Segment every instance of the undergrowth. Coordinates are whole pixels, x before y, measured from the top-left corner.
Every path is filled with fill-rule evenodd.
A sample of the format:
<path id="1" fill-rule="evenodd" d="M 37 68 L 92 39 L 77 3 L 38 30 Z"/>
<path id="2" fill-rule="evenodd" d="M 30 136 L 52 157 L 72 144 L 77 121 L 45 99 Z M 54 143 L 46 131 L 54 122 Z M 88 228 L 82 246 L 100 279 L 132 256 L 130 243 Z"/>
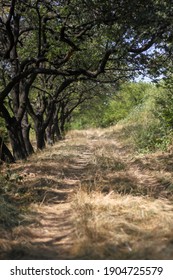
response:
<path id="1" fill-rule="evenodd" d="M 28 202 L 24 203 L 21 198 L 22 198 L 21 195 L 20 190 L 17 179 L 15 179 L 15 181 L 9 179 L 6 173 L 6 176 L 2 175 L 0 175 L 0 226 L 4 228 L 9 229 L 15 226 L 18 226 L 24 218 L 24 215 L 28 215 L 29 213 L 27 206 L 28 206 Z"/>
<path id="2" fill-rule="evenodd" d="M 157 103 L 157 99 L 159 94 L 155 88 L 155 94 L 149 95 L 143 104 L 134 108 L 128 116 L 128 117 L 121 121 L 120 123 L 122 126 L 122 138 L 126 138 L 127 141 L 131 142 L 138 152 L 143 153 L 147 153 L 152 152 L 158 150 L 166 151 L 172 143 L 172 127 L 168 125 L 167 121 L 162 118 L 161 109 Z"/>
<path id="3" fill-rule="evenodd" d="M 138 152 L 143 153 L 154 152 L 152 151 L 160 150 L 165 151 L 172 144 L 173 128 L 173 99 L 172 91 L 162 82 L 157 86 L 153 84 L 140 82 L 138 83 L 126 83 L 117 91 L 111 94 L 106 102 L 101 103 L 102 113 L 95 117 L 95 108 L 83 109 L 80 116 L 85 119 L 85 124 L 83 127 L 107 127 L 119 124 L 121 124 L 122 128 L 120 137 L 126 140 L 135 147 Z M 73 127 L 75 120 L 73 120 L 71 126 Z M 100 103 L 96 103 L 98 108 Z M 82 128 L 82 122 L 80 127 Z"/>
<path id="4" fill-rule="evenodd" d="M 0 176 L 0 221 L 1 227 L 10 227 L 14 226 L 18 224 L 18 220 L 20 212 L 17 206 L 14 201 L 10 199 L 10 193 L 13 187 L 4 177 L 5 176 Z"/>

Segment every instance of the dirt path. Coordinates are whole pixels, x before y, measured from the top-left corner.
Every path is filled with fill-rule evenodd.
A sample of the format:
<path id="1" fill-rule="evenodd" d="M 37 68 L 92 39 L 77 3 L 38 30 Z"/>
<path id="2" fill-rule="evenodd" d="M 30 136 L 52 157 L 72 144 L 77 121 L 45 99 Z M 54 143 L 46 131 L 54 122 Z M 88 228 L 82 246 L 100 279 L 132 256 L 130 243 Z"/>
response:
<path id="1" fill-rule="evenodd" d="M 87 132 L 82 134 L 71 136 L 64 141 L 31 158 L 27 163 L 19 163 L 10 168 L 12 175 L 17 174 L 23 177 L 18 186 L 19 199 L 25 201 L 29 200 L 31 215 L 23 215 L 23 220 L 20 225 L 12 228 L 10 234 L 0 240 L 0 244 L 3 258 L 12 259 L 73 259 L 74 257 L 71 248 L 73 247 L 75 230 L 72 220 L 73 216 L 73 212 L 71 208 L 71 202 L 73 198 L 73 194 L 80 188 L 84 188 L 90 190 L 99 191 L 105 195 L 111 192 L 154 197 L 155 200 L 159 197 L 171 197 L 173 182 L 172 174 L 173 170 L 171 166 L 173 159 L 169 154 L 158 154 L 154 156 L 134 156 L 129 150 L 116 140 L 106 138 L 105 134 L 91 132 Z"/>
<path id="2" fill-rule="evenodd" d="M 85 172 L 87 169 L 88 161 L 91 155 L 86 146 L 81 145 L 69 139 L 48 149 L 43 153 L 38 154 L 36 159 L 34 155 L 25 163 L 18 163 L 11 167 L 10 171 L 11 181 L 14 181 L 15 176 L 19 176 L 23 178 L 19 183 L 18 188 L 18 192 L 23 194 L 18 199 L 24 201 L 28 199 L 31 201 L 30 210 L 30 215 L 23 216 L 23 220 L 19 226 L 12 228 L 10 235 L 3 232 L 1 235 L 6 235 L 6 238 L 1 238 L 0 243 L 2 254 L 2 258 L 13 259 L 72 259 L 69 248 L 70 249 L 73 243 L 72 237 L 74 230 L 71 220 L 72 211 L 71 210 L 71 196 L 80 186 L 82 177 L 85 177 Z"/>

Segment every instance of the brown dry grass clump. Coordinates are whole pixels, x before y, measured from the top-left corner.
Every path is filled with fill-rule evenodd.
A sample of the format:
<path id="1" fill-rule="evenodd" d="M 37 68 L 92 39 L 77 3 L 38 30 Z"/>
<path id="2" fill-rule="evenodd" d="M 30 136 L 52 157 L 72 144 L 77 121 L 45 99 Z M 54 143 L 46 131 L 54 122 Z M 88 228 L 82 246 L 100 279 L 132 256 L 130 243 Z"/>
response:
<path id="1" fill-rule="evenodd" d="M 74 212 L 74 222 L 76 230 L 73 251 L 77 258 L 81 259 L 168 259 L 173 258 L 172 242 L 173 218 L 173 205 L 166 200 L 156 200 L 144 197 L 136 197 L 129 195 L 122 195 L 111 193 L 105 196 L 101 193 L 95 192 L 88 194 L 83 191 L 79 191 L 76 195 L 72 205 Z"/>

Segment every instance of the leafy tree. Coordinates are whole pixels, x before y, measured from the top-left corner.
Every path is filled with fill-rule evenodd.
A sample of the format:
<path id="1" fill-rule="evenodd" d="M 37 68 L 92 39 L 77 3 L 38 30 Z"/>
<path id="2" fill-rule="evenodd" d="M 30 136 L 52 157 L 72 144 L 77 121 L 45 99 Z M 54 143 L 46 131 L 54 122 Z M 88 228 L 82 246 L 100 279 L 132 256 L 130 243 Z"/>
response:
<path id="1" fill-rule="evenodd" d="M 172 9 L 170 1 L 151 0 L 145 1 L 110 1 L 86 1 L 66 0 L 58 1 L 20 0 L 1 1 L 0 28 L 0 66 L 2 70 L 3 83 L 1 87 L 0 98 L 0 111 L 6 123 L 15 159 L 26 158 L 32 149 L 29 138 L 26 108 L 34 120 L 38 147 L 43 148 L 45 144 L 43 139 L 45 130 L 54 113 L 58 98 L 62 92 L 74 83 L 90 80 L 98 83 L 112 81 L 112 74 L 115 80 L 130 77 L 137 71 L 144 71 L 143 67 L 152 68 L 152 55 L 157 61 L 161 50 L 166 54 L 166 50 L 163 46 L 165 42 L 169 41 L 172 35 L 172 22 L 171 17 Z M 52 75 L 58 77 L 57 93 L 45 105 L 46 118 L 40 120 L 32 105 L 32 95 L 31 88 L 37 81 L 37 75 Z M 5 101 L 10 98 L 11 110 L 6 106 Z M 38 111 L 42 113 L 42 108 Z"/>

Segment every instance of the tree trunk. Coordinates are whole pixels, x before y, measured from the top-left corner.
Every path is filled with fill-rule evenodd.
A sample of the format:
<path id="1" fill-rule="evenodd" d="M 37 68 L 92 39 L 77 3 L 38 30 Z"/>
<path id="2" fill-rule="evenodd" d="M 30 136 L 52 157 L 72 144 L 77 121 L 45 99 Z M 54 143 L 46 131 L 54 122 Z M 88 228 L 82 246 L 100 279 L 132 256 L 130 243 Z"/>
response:
<path id="1" fill-rule="evenodd" d="M 65 137 L 65 118 L 61 118 L 60 130 L 62 139 L 66 138 Z"/>
<path id="2" fill-rule="evenodd" d="M 13 156 L 8 148 L 5 144 L 2 138 L 0 136 L 0 160 L 5 161 L 3 162 L 14 163 L 15 161 L 15 160 Z"/>
<path id="3" fill-rule="evenodd" d="M 54 123 L 55 135 L 56 139 L 58 140 L 62 140 L 63 138 L 62 134 L 61 133 L 58 123 L 56 123 L 55 125 Z"/>
<path id="4" fill-rule="evenodd" d="M 54 136 L 53 121 L 52 119 L 51 119 L 46 129 L 46 141 L 48 145 L 53 145 L 53 143 L 55 142 L 54 139 L 55 141 Z"/>
<path id="5" fill-rule="evenodd" d="M 35 122 L 35 131 L 36 135 L 37 149 L 40 150 L 44 149 L 45 147 L 45 129 L 43 129 L 40 123 L 41 122 L 37 122 L 36 124 Z"/>
<path id="6" fill-rule="evenodd" d="M 8 111 L 4 105 L 2 104 L 0 104 L 0 110 L 4 119 L 5 119 L 6 127 L 8 131 L 10 141 L 13 153 L 14 158 L 15 160 L 26 159 L 28 154 L 27 153 L 24 142 L 22 133 L 21 122 L 16 120 L 16 118 L 15 117 L 11 117 Z"/>
<path id="7" fill-rule="evenodd" d="M 13 155 L 16 160 L 25 159 L 26 159 L 28 155 L 26 150 L 24 140 L 23 141 L 22 129 L 20 125 L 21 124 L 17 122 L 13 116 L 13 118 L 12 125 L 7 125 L 7 127 L 9 135 L 11 146 L 13 151 Z"/>
<path id="8" fill-rule="evenodd" d="M 34 153 L 34 150 L 31 143 L 29 138 L 29 134 L 31 126 L 28 122 L 28 117 L 26 111 L 25 113 L 22 120 L 22 133 L 25 145 L 28 155 L 30 155 Z"/>

